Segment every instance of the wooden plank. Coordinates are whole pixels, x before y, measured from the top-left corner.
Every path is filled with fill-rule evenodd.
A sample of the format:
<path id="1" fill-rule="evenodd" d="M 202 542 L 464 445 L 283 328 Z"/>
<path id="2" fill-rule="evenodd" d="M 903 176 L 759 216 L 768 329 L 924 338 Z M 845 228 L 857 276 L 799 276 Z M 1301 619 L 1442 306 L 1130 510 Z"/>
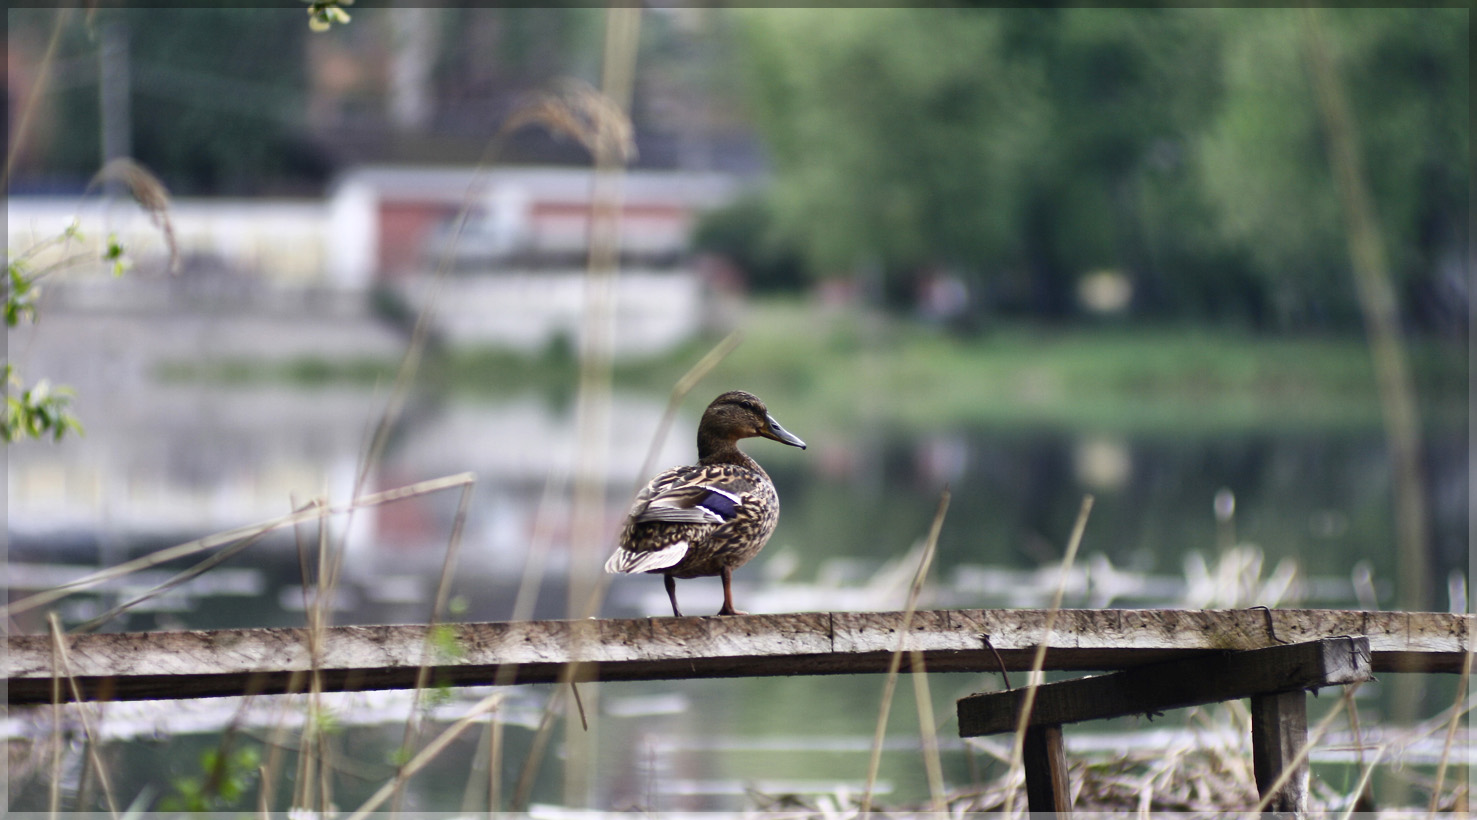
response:
<path id="1" fill-rule="evenodd" d="M 1368 638 L 1331 638 L 1243 651 L 1218 653 L 1137 667 L 1110 674 L 1045 684 L 1037 688 L 1028 725 L 1054 725 L 1148 713 L 1285 691 L 1297 691 L 1364 680 L 1370 675 Z M 1019 724 L 1026 688 L 967 696 L 956 703 L 961 737 L 969 737 L 1014 731 Z"/>
<path id="2" fill-rule="evenodd" d="M 1264 800 L 1287 768 L 1297 760 L 1297 765 L 1290 776 L 1267 804 L 1267 812 L 1290 817 L 1303 817 L 1308 803 L 1310 769 L 1306 757 L 1298 761 L 1299 752 L 1307 743 L 1306 695 L 1299 691 L 1252 696 L 1250 705 L 1254 774 L 1259 794 Z"/>
<path id="3" fill-rule="evenodd" d="M 1029 726 L 1023 739 L 1022 759 L 1026 786 L 1028 811 L 1035 815 L 1042 812 L 1044 816 L 1072 813 L 1071 798 L 1061 725 Z"/>
<path id="4" fill-rule="evenodd" d="M 1037 643 L 1046 642 L 1048 670 L 1112 670 L 1219 650 L 1271 647 L 1281 640 L 1368 634 L 1376 672 L 1396 661 L 1424 671 L 1459 672 L 1470 641 L 1470 616 L 1423 613 L 1351 613 L 1305 610 L 1178 611 L 1174 610 L 1062 610 L 1048 637 L 1044 610 L 962 610 L 916 612 L 907 636 L 899 635 L 904 613 L 807 613 L 738 616 L 460 624 L 447 626 L 454 653 L 444 657 L 427 648 L 427 626 L 345 626 L 326 629 L 318 659 L 311 657 L 305 629 L 264 629 L 77 635 L 67 637 L 70 669 L 88 697 L 96 697 L 106 679 L 115 699 L 181 698 L 298 691 L 312 669 L 329 691 L 411 687 L 422 662 L 431 666 L 433 679 L 455 685 L 550 682 L 570 673 L 576 679 L 628 680 L 884 672 L 898 644 L 921 652 L 930 671 L 995 672 L 1000 662 L 1012 672 L 1030 669 Z M 52 658 L 50 640 L 46 635 L 11 635 L 0 668 L 8 682 L 8 703 L 43 703 L 50 697 Z"/>

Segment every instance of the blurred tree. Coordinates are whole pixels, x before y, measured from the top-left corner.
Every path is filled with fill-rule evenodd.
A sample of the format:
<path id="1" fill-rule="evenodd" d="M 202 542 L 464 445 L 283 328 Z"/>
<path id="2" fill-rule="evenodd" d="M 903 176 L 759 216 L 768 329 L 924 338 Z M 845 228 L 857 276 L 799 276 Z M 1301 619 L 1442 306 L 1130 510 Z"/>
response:
<path id="1" fill-rule="evenodd" d="M 300 42 L 310 35 L 300 10 L 195 7 L 188 9 L 119 8 L 98 10 L 93 20 L 67 25 L 54 69 L 57 74 L 50 106 L 57 125 L 34 169 L 21 169 L 20 178 L 44 172 L 52 185 L 82 184 L 100 164 L 97 33 L 105 25 L 126 31 L 132 156 L 158 171 L 178 194 L 258 194 L 275 182 L 313 189 L 327 177 L 327 163 L 302 133 L 301 101 L 305 85 Z M 44 31 L 56 10 L 18 10 L 24 17 L 18 23 Z M 273 58 L 263 59 L 265 43 L 271 43 Z"/>
<path id="2" fill-rule="evenodd" d="M 1355 320 L 1333 201 L 1296 37 L 1296 22 L 1274 10 L 1132 9 L 931 9 L 852 10 L 746 9 L 741 12 L 754 106 L 775 166 L 774 221 L 798 246 L 815 274 L 843 273 L 877 263 L 894 279 L 935 263 L 970 274 L 992 308 L 1061 317 L 1073 311 L 1076 277 L 1095 269 L 1121 269 L 1134 277 L 1139 311 L 1237 317 L 1258 325 Z M 1392 246 L 1404 247 L 1408 282 L 1435 273 L 1442 248 L 1460 248 L 1466 209 L 1466 26 L 1451 13 L 1341 11 L 1339 47 L 1349 56 L 1360 122 L 1370 121 L 1370 164 L 1380 169 L 1376 196 L 1390 199 Z"/>
<path id="3" fill-rule="evenodd" d="M 722 208 L 712 210 L 703 215 L 693 231 L 692 245 L 696 250 L 721 255 L 736 264 L 746 274 L 748 286 L 759 292 L 793 292 L 801 290 L 806 283 L 799 252 L 793 242 L 773 224 L 773 212 L 758 195 L 747 195 Z"/>
<path id="4" fill-rule="evenodd" d="M 1212 47 L 1211 33 L 1199 16 L 1171 10 L 1015 9 L 876 9 L 841 16 L 810 10 L 751 10 L 746 13 L 757 107 L 777 165 L 775 207 L 819 271 L 841 271 L 873 258 L 895 274 L 935 261 L 976 273 L 1001 308 L 1016 305 L 1053 317 L 1070 312 L 1073 277 L 1084 269 L 1127 266 L 1149 274 L 1155 261 L 1150 239 L 1175 235 L 1147 222 L 1142 204 L 1147 185 L 1173 190 L 1184 183 L 1183 155 L 1190 125 L 1214 99 L 1214 76 L 1189 58 Z M 1161 220 L 1180 216 L 1176 210 L 1157 213 Z"/>
<path id="5" fill-rule="evenodd" d="M 1469 204 L 1469 32 L 1466 9 L 1338 9 L 1326 14 L 1328 41 L 1345 79 L 1366 159 L 1366 169 L 1394 277 L 1406 296 L 1408 316 L 1425 327 L 1463 326 L 1467 299 L 1461 268 Z M 1322 319 L 1353 323 L 1358 314 L 1348 270 L 1343 224 L 1310 85 L 1297 10 L 1216 11 L 1224 39 L 1225 100 L 1200 140 L 1197 161 L 1225 239 L 1245 248 L 1283 323 Z"/>

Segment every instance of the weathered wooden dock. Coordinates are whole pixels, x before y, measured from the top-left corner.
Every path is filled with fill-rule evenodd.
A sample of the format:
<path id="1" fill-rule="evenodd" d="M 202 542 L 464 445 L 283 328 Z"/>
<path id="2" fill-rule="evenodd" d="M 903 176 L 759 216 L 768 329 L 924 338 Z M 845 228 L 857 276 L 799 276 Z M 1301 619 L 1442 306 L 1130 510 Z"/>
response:
<path id="1" fill-rule="evenodd" d="M 1471 617 L 1433 613 L 1253 609 L 1207 611 L 1102 609 L 1098 610 L 962 610 L 866 613 L 802 613 L 774 615 L 451 624 L 434 637 L 426 625 L 332 627 L 315 636 L 304 628 L 67 635 L 60 650 L 50 635 L 11 635 L 1 664 L 9 705 L 48 703 L 55 697 L 118 700 L 173 699 L 305 691 L 313 675 L 325 692 L 414 687 L 418 680 L 455 685 L 531 683 L 564 680 L 626 680 L 873 673 L 885 672 L 894 653 L 904 648 L 903 669 L 919 656 L 929 671 L 984 672 L 1029 670 L 1038 645 L 1045 643 L 1044 669 L 1108 671 L 1220 652 L 1250 650 L 1330 638 L 1367 637 L 1372 671 L 1459 672 L 1471 647 Z"/>

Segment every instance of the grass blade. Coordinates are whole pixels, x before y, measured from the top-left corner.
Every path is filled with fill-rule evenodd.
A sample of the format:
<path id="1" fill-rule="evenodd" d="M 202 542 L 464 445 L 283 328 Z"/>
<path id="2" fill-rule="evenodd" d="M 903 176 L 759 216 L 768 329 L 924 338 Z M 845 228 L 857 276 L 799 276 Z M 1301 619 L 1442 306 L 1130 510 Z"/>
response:
<path id="1" fill-rule="evenodd" d="M 1085 495 L 1061 563 L 1059 579 L 1047 612 L 1041 640 L 1037 647 L 1023 697 L 1019 721 L 1015 732 L 1009 769 L 1010 777 L 1014 777 L 1023 764 L 1024 740 L 1037 689 L 1042 679 L 1042 670 L 1055 619 L 1061 605 L 1069 575 L 1077 553 L 1094 500 L 1093 495 Z M 1013 789 L 1007 795 L 1004 812 L 1007 817 L 1012 816 L 1015 793 Z"/>
<path id="2" fill-rule="evenodd" d="M 107 773 L 98 755 L 99 734 L 89 718 L 88 705 L 84 700 L 78 685 L 70 672 L 65 639 L 59 619 L 55 613 L 48 613 L 48 621 L 53 643 L 54 662 L 57 668 L 57 677 L 65 677 L 71 690 L 72 696 L 76 703 L 74 707 L 85 734 L 87 754 L 101 784 L 110 815 L 116 820 L 118 816 L 118 809 Z M 59 698 L 59 692 L 54 689 L 54 694 Z"/>
<path id="3" fill-rule="evenodd" d="M 401 790 L 405 782 L 438 755 L 463 732 L 477 721 L 479 717 L 496 709 L 506 695 L 497 691 L 483 699 L 473 706 L 469 712 L 439 735 L 398 771 L 392 780 L 385 784 L 352 814 L 346 820 L 362 820 L 375 810 L 395 793 Z"/>
<path id="4" fill-rule="evenodd" d="M 1465 656 L 1457 688 L 1456 702 L 1452 706 L 1452 715 L 1444 739 L 1442 755 L 1438 765 L 1428 811 L 1433 815 L 1437 812 L 1442 789 L 1444 785 L 1451 749 L 1464 712 L 1461 708 L 1471 677 L 1473 652 L 1469 651 Z"/>
<path id="5" fill-rule="evenodd" d="M 158 551 L 57 586 L 0 608 L 1 619 L 51 603 L 74 592 L 187 556 L 233 544 L 245 538 L 256 537 L 304 522 L 346 513 L 361 507 L 375 506 L 435 492 L 475 481 L 475 474 L 465 472 L 440 478 L 427 480 L 362 497 L 345 506 L 335 507 L 321 506 L 301 510 L 267 521 L 221 532 Z"/>
<path id="6" fill-rule="evenodd" d="M 886 727 L 912 620 L 921 590 L 933 558 L 938 538 L 950 501 L 950 491 L 946 488 L 941 495 L 908 596 L 897 650 L 893 654 L 884 683 L 883 694 L 869 759 L 867 775 L 859 810 L 864 814 L 871 811 L 872 796 L 880 766 L 880 762 Z"/>

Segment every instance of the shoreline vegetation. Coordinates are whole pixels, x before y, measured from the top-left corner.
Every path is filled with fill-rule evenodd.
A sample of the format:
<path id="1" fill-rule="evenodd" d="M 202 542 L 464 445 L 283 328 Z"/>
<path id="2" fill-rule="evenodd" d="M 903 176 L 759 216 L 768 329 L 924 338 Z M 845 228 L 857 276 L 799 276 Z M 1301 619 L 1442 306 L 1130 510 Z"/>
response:
<path id="1" fill-rule="evenodd" d="M 1355 334 L 1259 335 L 1246 330 L 1173 324 L 1110 324 L 1059 326 L 1005 322 L 963 338 L 906 318 L 827 310 L 799 299 L 763 299 L 749 303 L 741 320 L 743 343 L 704 379 L 711 386 L 736 385 L 768 395 L 786 395 L 787 414 L 808 427 L 848 427 L 884 421 L 911 429 L 954 423 L 1024 429 L 1050 427 L 1121 432 L 1194 433 L 1310 429 L 1369 429 L 1381 424 L 1379 399 L 1367 343 Z M 421 389 L 468 399 L 539 389 L 571 397 L 578 370 L 574 343 L 566 338 L 535 354 L 489 349 L 441 349 L 426 358 L 419 376 Z M 159 367 L 166 380 L 236 383 L 276 382 L 300 387 L 328 383 L 388 383 L 399 362 L 380 358 L 329 359 L 309 356 L 278 362 L 233 359 L 204 364 L 173 362 Z M 1408 346 L 1423 418 L 1442 427 L 1464 423 L 1468 413 L 1466 347 L 1454 341 L 1413 339 Z M 662 392 L 718 339 L 716 334 L 657 356 L 616 360 L 614 377 L 616 388 Z"/>

